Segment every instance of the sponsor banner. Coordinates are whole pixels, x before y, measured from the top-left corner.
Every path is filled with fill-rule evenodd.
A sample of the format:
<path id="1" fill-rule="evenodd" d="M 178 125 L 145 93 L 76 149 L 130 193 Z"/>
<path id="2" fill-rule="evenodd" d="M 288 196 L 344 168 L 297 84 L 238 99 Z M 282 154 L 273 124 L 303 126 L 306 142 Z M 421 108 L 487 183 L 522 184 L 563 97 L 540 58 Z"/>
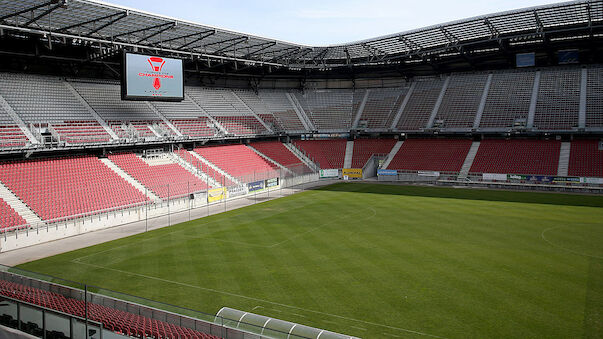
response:
<path id="1" fill-rule="evenodd" d="M 531 181 L 547 183 L 553 182 L 554 177 L 550 176 L 531 175 L 526 175 L 525 178 L 526 181 Z"/>
<path id="2" fill-rule="evenodd" d="M 438 177 L 440 176 L 440 172 L 436 171 L 419 171 L 417 172 L 418 176 L 423 176 Z"/>
<path id="3" fill-rule="evenodd" d="M 554 177 L 550 176 L 534 175 L 527 175 L 509 174 L 508 176 L 508 180 L 517 180 L 535 182 L 539 182 L 548 183 L 553 182 Z"/>
<path id="4" fill-rule="evenodd" d="M 349 133 L 320 133 L 316 134 L 313 134 L 312 133 L 311 138 L 318 139 L 323 139 L 342 138 L 347 138 L 349 137 Z"/>
<path id="5" fill-rule="evenodd" d="M 251 193 L 252 192 L 256 192 L 264 189 L 264 181 L 256 181 L 247 184 L 248 191 Z"/>
<path id="6" fill-rule="evenodd" d="M 493 180 L 506 181 L 507 179 L 507 174 L 488 173 L 483 173 L 482 176 L 483 176 L 483 180 Z"/>
<path id="7" fill-rule="evenodd" d="M 270 188 L 277 187 L 279 184 L 279 179 L 277 178 L 273 178 L 265 180 L 265 186 L 266 188 Z"/>
<path id="8" fill-rule="evenodd" d="M 508 180 L 526 180 L 526 176 L 524 175 L 509 174 L 508 176 Z"/>
<path id="9" fill-rule="evenodd" d="M 554 177 L 553 180 L 553 182 L 566 183 L 578 183 L 580 182 L 580 178 L 578 177 Z"/>
<path id="10" fill-rule="evenodd" d="M 342 175 L 350 179 L 355 179 L 362 178 L 362 169 L 343 169 L 342 171 Z"/>
<path id="11" fill-rule="evenodd" d="M 208 190 L 208 202 L 213 202 L 222 200 L 226 198 L 226 189 L 224 188 L 215 188 L 217 189 L 212 189 Z"/>
<path id="12" fill-rule="evenodd" d="M 320 173 L 320 178 L 327 178 L 338 177 L 339 175 L 339 170 L 337 169 L 321 169 L 319 175 Z"/>
<path id="13" fill-rule="evenodd" d="M 580 178 L 580 180 L 581 183 L 592 184 L 603 184 L 603 178 L 585 177 Z"/>
<path id="14" fill-rule="evenodd" d="M 377 172 L 378 176 L 397 176 L 397 170 L 391 170 L 383 169 L 379 169 Z"/>
<path id="15" fill-rule="evenodd" d="M 244 185 L 240 185 L 236 186 L 232 186 L 227 188 L 228 193 L 228 197 L 233 197 L 242 196 L 247 194 L 247 187 Z"/>

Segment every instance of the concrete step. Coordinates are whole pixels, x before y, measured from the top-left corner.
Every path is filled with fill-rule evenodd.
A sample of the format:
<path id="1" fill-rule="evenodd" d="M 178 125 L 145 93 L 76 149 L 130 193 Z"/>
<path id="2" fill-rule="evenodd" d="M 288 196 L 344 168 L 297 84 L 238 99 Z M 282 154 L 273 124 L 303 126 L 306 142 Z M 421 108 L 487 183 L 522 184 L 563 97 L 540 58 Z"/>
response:
<path id="1" fill-rule="evenodd" d="M 266 155 L 259 151 L 253 147 L 249 145 L 246 146 L 249 148 L 257 154 L 262 157 L 276 165 L 281 169 L 286 171 L 290 173 L 292 173 L 289 169 L 282 165 Z"/>
<path id="2" fill-rule="evenodd" d="M 569 161 L 571 145 L 570 142 L 563 142 L 561 143 L 560 152 L 558 166 L 557 175 L 560 176 L 567 176 L 568 174 Z"/>
<path id="3" fill-rule="evenodd" d="M 461 169 L 459 173 L 459 179 L 463 179 L 467 178 L 467 177 L 472 165 L 478 150 L 481 143 L 482 142 L 476 141 L 474 141 L 468 153 Z"/>
<path id="4" fill-rule="evenodd" d="M 287 148 L 302 162 L 312 170 L 315 172 L 318 172 L 319 168 L 316 164 L 307 157 L 304 153 L 291 143 L 284 143 L 283 145 Z"/>
<path id="5" fill-rule="evenodd" d="M 7 187 L 2 183 L 0 183 L 0 198 L 2 199 L 26 221 L 29 225 L 33 226 L 45 224 L 44 223 L 41 218 L 22 201 Z"/>
<path id="6" fill-rule="evenodd" d="M 351 168 L 352 164 L 353 152 L 354 145 L 354 141 L 347 141 L 346 146 L 345 156 L 344 161 L 344 168 Z"/>
<path id="7" fill-rule="evenodd" d="M 233 182 L 239 185 L 242 183 L 237 180 L 237 179 L 229 174 L 228 173 L 206 159 L 197 153 L 193 151 L 188 151 L 191 155 L 204 163 L 229 179 Z M 217 185 L 220 186 L 222 185 Z"/>
<path id="8" fill-rule="evenodd" d="M 215 180 L 199 169 L 198 169 L 189 162 L 181 157 L 178 153 L 170 153 L 173 159 L 179 164 L 191 173 L 197 177 L 203 180 L 211 187 L 219 187 L 222 185 Z"/>
<path id="9" fill-rule="evenodd" d="M 155 202 L 160 202 L 161 198 L 153 193 L 150 189 L 148 189 L 143 185 L 135 179 L 128 174 L 114 163 L 107 158 L 101 158 L 100 161 L 137 189 L 144 194 L 150 199 Z"/>
<path id="10" fill-rule="evenodd" d="M 383 169 L 387 169 L 392 160 L 398 152 L 402 145 L 404 141 L 398 141 L 391 150 L 389 154 L 387 156 L 382 166 Z"/>

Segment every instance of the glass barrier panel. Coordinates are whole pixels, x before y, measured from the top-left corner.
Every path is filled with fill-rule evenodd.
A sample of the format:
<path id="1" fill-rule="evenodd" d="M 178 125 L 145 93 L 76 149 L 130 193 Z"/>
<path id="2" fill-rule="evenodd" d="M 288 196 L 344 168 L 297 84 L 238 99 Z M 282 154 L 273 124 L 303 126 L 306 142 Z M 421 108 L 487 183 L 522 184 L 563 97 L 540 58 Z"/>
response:
<path id="1" fill-rule="evenodd" d="M 22 331 L 33 335 L 39 337 L 43 337 L 43 315 L 41 310 L 25 305 L 21 304 L 18 307 L 20 322 L 21 329 Z"/>

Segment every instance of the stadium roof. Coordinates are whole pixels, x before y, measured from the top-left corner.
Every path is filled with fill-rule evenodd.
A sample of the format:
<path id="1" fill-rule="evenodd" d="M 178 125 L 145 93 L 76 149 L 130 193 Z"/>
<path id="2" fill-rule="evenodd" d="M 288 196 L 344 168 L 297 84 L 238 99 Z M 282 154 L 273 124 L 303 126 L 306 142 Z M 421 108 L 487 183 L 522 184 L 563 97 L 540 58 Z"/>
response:
<path id="1" fill-rule="evenodd" d="M 476 17 L 350 43 L 326 46 L 309 46 L 261 37 L 186 21 L 92 0 L 13 0 L 3 1 L 0 7 L 0 30 L 41 35 L 49 39 L 62 39 L 96 44 L 102 48 L 134 49 L 144 51 L 196 57 L 222 61 L 226 60 L 242 62 L 248 65 L 262 65 L 285 66 L 291 69 L 328 68 L 355 65 L 385 65 L 393 63 L 410 63 L 424 61 L 434 55 L 443 56 L 458 56 L 468 59 L 473 55 L 505 49 L 510 44 L 528 45 L 545 44 L 556 39 L 561 40 L 602 38 L 603 34 L 603 0 L 582 0 L 522 9 Z"/>

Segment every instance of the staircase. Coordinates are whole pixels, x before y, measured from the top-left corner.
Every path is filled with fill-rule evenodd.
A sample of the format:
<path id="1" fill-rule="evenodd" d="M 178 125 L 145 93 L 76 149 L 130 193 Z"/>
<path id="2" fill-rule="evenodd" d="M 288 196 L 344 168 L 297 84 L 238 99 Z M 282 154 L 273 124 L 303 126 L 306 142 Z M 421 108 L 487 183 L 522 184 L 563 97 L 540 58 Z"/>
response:
<path id="1" fill-rule="evenodd" d="M 382 169 L 387 169 L 392 160 L 398 152 L 402 145 L 404 141 L 398 141 L 391 150 L 389 154 L 387 156 L 382 166 Z"/>
<path id="2" fill-rule="evenodd" d="M 23 121 L 3 97 L 0 94 L 0 105 L 8 115 L 12 118 L 15 123 L 21 130 L 28 139 L 30 143 L 34 144 L 38 144 L 39 142 L 32 133 L 27 127 Z"/>
<path id="3" fill-rule="evenodd" d="M 290 173 L 293 173 L 289 169 L 277 162 L 271 158 L 267 156 L 253 147 L 249 145 L 246 146 L 260 156 L 267 160 L 276 165 L 280 168 Z"/>
<path id="4" fill-rule="evenodd" d="M 568 171 L 570 152 L 571 145 L 570 142 L 563 142 L 561 143 L 560 152 L 557 174 L 559 176 L 568 176 Z"/>
<path id="5" fill-rule="evenodd" d="M 114 163 L 110 160 L 106 158 L 100 158 L 101 162 L 103 163 L 113 171 L 129 183 L 134 187 L 144 194 L 150 199 L 155 202 L 160 202 L 162 199 L 149 190 L 143 185 L 133 178 Z"/>
<path id="6" fill-rule="evenodd" d="M 44 222 L 23 202 L 9 189 L 2 183 L 0 183 L 0 198 L 2 199 L 14 210 L 31 226 L 35 226 L 44 224 Z"/>
<path id="7" fill-rule="evenodd" d="M 352 164 L 353 151 L 354 145 L 354 141 L 347 141 L 346 145 L 346 149 L 345 154 L 344 163 L 343 167 L 346 168 L 351 168 Z"/>
<path id="8" fill-rule="evenodd" d="M 214 187 L 221 187 L 220 183 L 215 180 L 187 161 L 181 157 L 176 153 L 170 153 L 170 155 L 175 162 L 176 162 L 197 177 L 205 181 L 209 186 Z"/>
<path id="9" fill-rule="evenodd" d="M 189 151 L 190 154 L 216 171 L 232 181 L 233 182 L 239 185 L 242 183 L 237 180 L 237 179 L 226 172 L 212 163 L 197 153 L 193 151 Z M 218 187 L 222 186 L 221 184 L 217 184 Z"/>
<path id="10" fill-rule="evenodd" d="M 291 143 L 284 143 L 283 145 L 287 148 L 296 156 L 307 166 L 313 171 L 318 172 L 320 168 L 296 147 Z"/>
<path id="11" fill-rule="evenodd" d="M 462 180 L 466 179 L 471 168 L 481 142 L 477 141 L 474 141 L 468 153 L 459 173 L 458 179 Z"/>
<path id="12" fill-rule="evenodd" d="M 105 120 L 100 117 L 96 112 L 88 103 L 70 83 L 65 80 L 63 83 L 67 90 L 71 92 L 76 99 L 83 105 L 90 114 L 103 128 L 111 137 L 113 140 L 117 140 L 120 138 L 116 134 L 105 121 Z"/>

